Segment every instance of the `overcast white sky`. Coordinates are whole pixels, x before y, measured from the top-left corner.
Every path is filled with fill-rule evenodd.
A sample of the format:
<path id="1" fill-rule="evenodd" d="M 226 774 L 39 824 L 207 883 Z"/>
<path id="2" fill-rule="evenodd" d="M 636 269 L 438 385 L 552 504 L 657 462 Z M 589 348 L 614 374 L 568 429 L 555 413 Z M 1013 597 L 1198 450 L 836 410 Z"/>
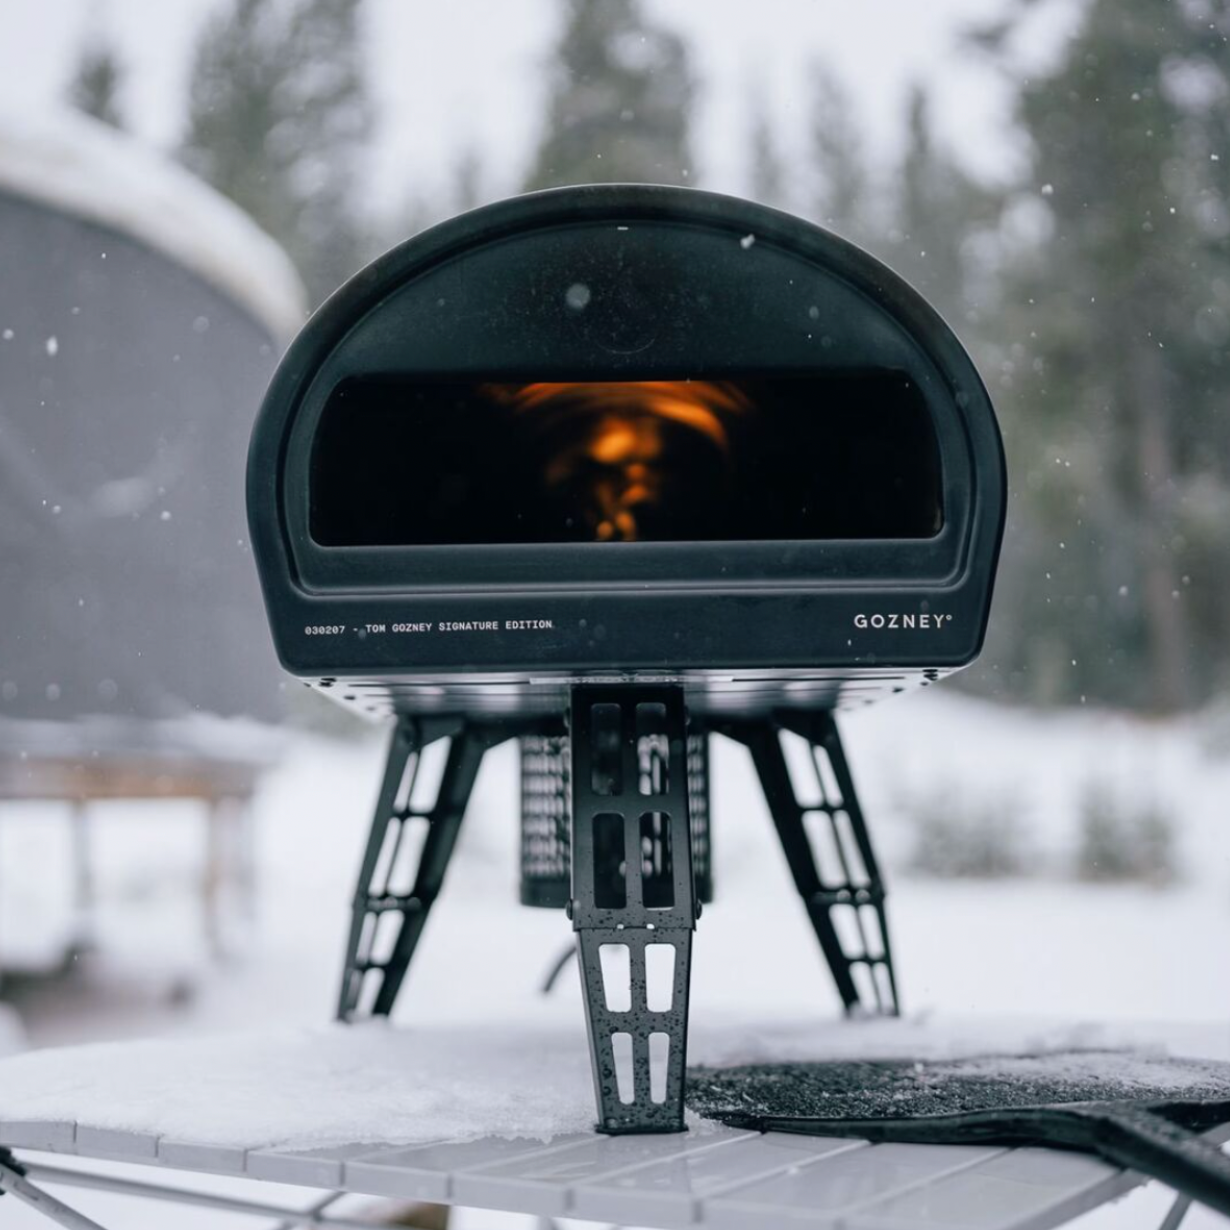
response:
<path id="1" fill-rule="evenodd" d="M 879 160 L 893 155 L 900 130 L 901 104 L 912 81 L 922 79 L 933 88 L 936 122 L 948 145 L 976 170 L 995 175 L 1009 168 L 1013 154 L 1004 83 L 996 71 L 960 43 L 961 30 L 1003 11 L 1013 0 L 643 0 L 651 13 L 689 37 L 703 90 L 695 120 L 698 183 L 708 188 L 741 192 L 747 151 L 746 103 L 752 81 L 765 94 L 788 157 L 802 150 L 806 120 L 808 64 L 822 57 L 848 86 Z M 513 192 L 532 146 L 541 110 L 543 67 L 559 21 L 559 0 L 368 0 L 368 41 L 383 126 L 371 175 L 376 203 L 389 209 L 417 188 L 430 195 L 447 182 L 458 147 L 473 143 L 483 150 L 495 196 Z M 0 0 L 0 109 L 55 106 L 82 38 L 93 21 L 112 31 L 130 68 L 128 109 L 138 133 L 157 144 L 172 144 L 181 124 L 183 88 L 191 40 L 203 16 L 222 0 Z M 1045 54 L 1071 25 L 1077 0 L 1046 0 L 1032 25 L 1029 55 Z M 802 193 L 803 158 L 795 158 Z"/>

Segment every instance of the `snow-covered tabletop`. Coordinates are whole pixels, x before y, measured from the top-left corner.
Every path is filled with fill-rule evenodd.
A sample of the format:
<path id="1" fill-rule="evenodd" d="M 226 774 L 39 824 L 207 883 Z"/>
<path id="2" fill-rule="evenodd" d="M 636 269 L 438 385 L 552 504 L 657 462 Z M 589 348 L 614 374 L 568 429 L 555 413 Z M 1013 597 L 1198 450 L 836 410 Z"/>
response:
<path id="1" fill-rule="evenodd" d="M 786 1223 L 851 1230 L 919 1230 L 924 1227 L 1018 1230 L 1054 1226 L 1131 1188 L 1138 1180 L 1088 1157 L 1028 1149 L 905 1145 L 743 1132 L 694 1118 L 686 1135 L 612 1138 L 593 1134 L 589 1063 L 582 1031 L 545 1023 L 407 1029 L 377 1024 L 49 1049 L 0 1060 L 0 1144 L 22 1151 L 48 1151 L 380 1195 L 552 1215 L 569 1214 L 634 1224 L 739 1226 Z M 1004 1024 L 995 1028 L 905 1020 L 847 1024 L 806 1022 L 758 1029 L 728 1021 L 694 1029 L 690 1058 L 693 1063 L 835 1058 L 953 1058 L 1102 1044 L 1108 1040 L 1090 1031 Z"/>

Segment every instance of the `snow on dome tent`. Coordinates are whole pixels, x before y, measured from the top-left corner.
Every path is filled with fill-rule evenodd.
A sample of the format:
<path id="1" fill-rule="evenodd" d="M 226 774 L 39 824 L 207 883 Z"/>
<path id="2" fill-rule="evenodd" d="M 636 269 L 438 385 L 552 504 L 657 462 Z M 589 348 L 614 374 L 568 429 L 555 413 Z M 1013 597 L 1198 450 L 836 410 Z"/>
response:
<path id="1" fill-rule="evenodd" d="M 389 1014 L 439 890 L 484 752 L 509 738 L 521 742 L 522 901 L 567 910 L 581 962 L 600 1132 L 682 1131 L 691 942 L 709 879 L 708 740 L 717 732 L 748 746 L 797 887 L 847 1010 L 899 1010 L 880 876 L 833 712 L 932 682 L 972 661 L 982 646 L 1004 519 L 1006 482 L 999 433 L 987 392 L 957 338 L 916 292 L 868 254 L 799 219 L 731 197 L 661 187 L 585 186 L 518 197 L 453 219 L 385 254 L 335 294 L 299 334 L 273 380 L 252 436 L 247 482 L 251 534 L 277 653 L 287 670 L 359 714 L 394 719 L 391 749 L 357 890 L 338 1016 Z"/>
<path id="2" fill-rule="evenodd" d="M 0 716 L 0 798 L 58 799 L 79 811 L 95 797 L 182 796 L 219 804 L 248 795 L 269 752 L 269 733 L 253 723 L 244 735 L 227 723 L 240 716 L 268 723 L 281 715 L 278 673 L 263 630 L 258 591 L 251 574 L 239 476 L 255 404 L 287 339 L 304 317 L 303 292 L 286 256 L 243 212 L 180 168 L 105 125 L 72 112 L 33 115 L 16 112 L 0 117 Z"/>
<path id="3" fill-rule="evenodd" d="M 6 196 L 37 202 L 56 213 L 124 235 L 200 276 L 244 309 L 253 322 L 278 342 L 288 341 L 303 323 L 306 307 L 303 289 L 294 267 L 282 249 L 239 208 L 190 173 L 108 125 L 75 111 L 32 112 L 15 116 L 8 108 L 0 118 L 0 188 Z"/>

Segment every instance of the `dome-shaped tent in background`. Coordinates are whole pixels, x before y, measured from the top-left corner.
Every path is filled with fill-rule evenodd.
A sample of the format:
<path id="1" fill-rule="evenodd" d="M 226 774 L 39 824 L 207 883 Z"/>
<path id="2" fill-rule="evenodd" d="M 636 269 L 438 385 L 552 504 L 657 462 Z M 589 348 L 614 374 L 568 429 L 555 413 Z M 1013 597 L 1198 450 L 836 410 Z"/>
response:
<path id="1" fill-rule="evenodd" d="M 285 254 L 246 215 L 186 172 L 87 117 L 65 114 L 31 123 L 0 120 L 0 720 L 80 721 L 106 729 L 201 716 L 277 718 L 281 694 L 248 549 L 243 497 L 244 465 L 251 422 L 283 343 L 303 320 L 303 292 Z"/>
<path id="2" fill-rule="evenodd" d="M 302 288 L 286 256 L 246 215 L 183 170 L 87 117 L 66 114 L 26 123 L 0 117 L 0 800 L 44 800 L 69 807 L 74 856 L 53 869 L 72 878 L 74 909 L 54 936 L 31 937 L 28 916 L 11 899 L 21 880 L 6 879 L 6 916 L 26 919 L 4 933 L 0 966 L 46 966 L 93 942 L 89 805 L 99 799 L 189 799 L 203 803 L 207 837 L 199 880 L 207 938 L 217 950 L 231 899 L 250 905 L 251 869 L 247 803 L 277 744 L 267 724 L 280 718 L 284 694 L 265 623 L 247 540 L 243 492 L 248 437 L 255 412 L 281 349 L 305 316 Z M 44 887 L 52 865 L 40 863 L 35 881 Z"/>

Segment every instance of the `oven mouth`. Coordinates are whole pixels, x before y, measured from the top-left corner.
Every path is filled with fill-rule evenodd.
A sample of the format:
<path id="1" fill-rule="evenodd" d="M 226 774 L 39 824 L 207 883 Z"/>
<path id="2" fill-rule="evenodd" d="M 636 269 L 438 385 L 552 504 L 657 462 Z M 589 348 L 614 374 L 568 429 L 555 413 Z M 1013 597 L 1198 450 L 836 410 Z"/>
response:
<path id="1" fill-rule="evenodd" d="M 943 527 L 942 476 L 936 434 L 926 399 L 910 376 L 895 370 L 849 370 L 797 376 L 763 375 L 671 380 L 482 380 L 396 375 L 348 378 L 329 392 L 315 435 L 309 470 L 309 529 L 314 542 L 323 547 L 508 545 L 741 542 L 808 542 L 934 538 Z"/>

